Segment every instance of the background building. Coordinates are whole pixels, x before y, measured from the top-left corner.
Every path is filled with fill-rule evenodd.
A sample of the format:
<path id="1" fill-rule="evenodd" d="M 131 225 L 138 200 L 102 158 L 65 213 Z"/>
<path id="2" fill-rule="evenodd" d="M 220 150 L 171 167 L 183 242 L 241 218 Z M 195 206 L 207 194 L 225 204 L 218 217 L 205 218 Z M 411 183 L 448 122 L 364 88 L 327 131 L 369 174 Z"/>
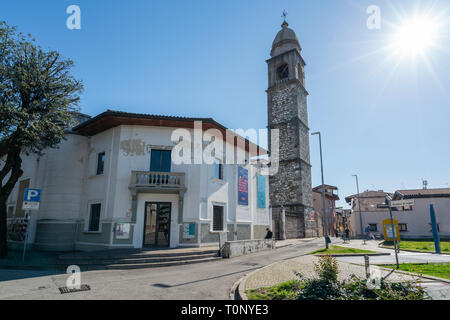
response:
<path id="1" fill-rule="evenodd" d="M 328 185 L 324 185 L 325 191 L 325 202 L 327 221 L 327 228 L 329 236 L 335 236 L 335 231 L 337 227 L 336 203 L 339 199 L 337 192 L 338 188 L 334 186 Z M 317 231 L 319 236 L 323 236 L 324 230 L 324 225 L 323 221 L 324 217 L 323 211 L 322 190 L 322 185 L 313 188 L 313 203 L 316 214 Z"/>
<path id="2" fill-rule="evenodd" d="M 432 238 L 430 219 L 430 204 L 433 204 L 435 209 L 440 238 L 450 238 L 450 188 L 442 188 L 440 189 L 419 189 L 399 190 L 392 194 L 393 200 L 408 199 L 414 199 L 415 203 L 414 206 L 403 208 L 393 208 L 393 218 L 398 220 L 400 233 L 401 238 L 418 239 Z M 383 233 L 383 228 L 382 221 L 389 218 L 389 210 L 377 208 L 377 204 L 385 204 L 386 191 L 366 191 L 360 194 L 363 231 L 366 226 L 370 226 L 372 233 L 382 238 Z M 357 237 L 365 233 L 361 231 L 360 225 L 357 195 L 346 197 L 346 201 L 352 206 L 351 222 L 352 228 L 355 228 Z"/>

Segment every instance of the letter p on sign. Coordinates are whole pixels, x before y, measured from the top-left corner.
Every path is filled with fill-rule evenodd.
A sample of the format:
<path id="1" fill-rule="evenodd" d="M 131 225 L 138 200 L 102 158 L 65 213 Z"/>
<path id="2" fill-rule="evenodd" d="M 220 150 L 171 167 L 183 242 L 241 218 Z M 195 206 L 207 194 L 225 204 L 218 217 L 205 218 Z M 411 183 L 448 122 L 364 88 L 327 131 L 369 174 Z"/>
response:
<path id="1" fill-rule="evenodd" d="M 36 189 L 26 188 L 25 190 L 24 201 L 31 202 L 40 202 L 40 197 L 41 191 L 40 189 Z"/>

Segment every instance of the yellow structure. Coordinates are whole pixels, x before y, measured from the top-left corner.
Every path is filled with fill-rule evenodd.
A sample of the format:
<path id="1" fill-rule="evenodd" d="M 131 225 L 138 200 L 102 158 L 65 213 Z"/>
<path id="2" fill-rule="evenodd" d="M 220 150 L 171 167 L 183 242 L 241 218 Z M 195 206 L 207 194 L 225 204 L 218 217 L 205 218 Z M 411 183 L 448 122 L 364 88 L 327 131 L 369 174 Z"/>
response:
<path id="1" fill-rule="evenodd" d="M 392 226 L 391 219 L 386 219 L 382 221 L 383 227 L 384 237 L 385 241 L 393 241 L 393 238 L 394 236 L 392 232 Z M 398 243 L 400 240 L 400 235 L 399 231 L 398 220 L 394 219 L 393 218 L 393 222 L 395 230 L 395 236 Z"/>

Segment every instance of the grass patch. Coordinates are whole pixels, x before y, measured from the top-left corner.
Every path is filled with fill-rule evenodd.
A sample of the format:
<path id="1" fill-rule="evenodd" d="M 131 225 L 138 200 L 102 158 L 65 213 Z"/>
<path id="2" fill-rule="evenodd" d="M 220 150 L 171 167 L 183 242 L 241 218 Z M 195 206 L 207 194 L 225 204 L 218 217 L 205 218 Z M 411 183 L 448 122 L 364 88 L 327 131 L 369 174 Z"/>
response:
<path id="1" fill-rule="evenodd" d="M 410 263 L 412 264 L 400 264 L 399 269 L 403 271 L 411 272 L 424 275 L 428 275 L 441 278 L 450 280 L 450 263 L 434 263 L 420 264 L 416 264 Z M 383 267 L 391 268 L 392 269 L 397 267 L 394 265 L 383 265 Z"/>
<path id="2" fill-rule="evenodd" d="M 435 252 L 434 241 L 426 240 L 401 240 L 399 244 L 400 250 L 410 250 L 424 252 Z M 450 240 L 441 240 L 440 243 L 441 253 L 450 253 Z M 382 246 L 393 248 L 393 242 L 384 241 Z"/>
<path id="3" fill-rule="evenodd" d="M 246 294 L 249 300 L 296 300 L 297 295 L 297 291 L 301 289 L 302 285 L 302 282 L 298 280 L 292 280 L 285 282 L 272 287 L 265 287 L 246 291 Z"/>
<path id="4" fill-rule="evenodd" d="M 325 248 L 314 251 L 308 254 L 349 254 L 368 253 L 377 253 L 373 251 L 350 248 L 338 246 L 330 246 L 329 249 L 325 249 Z"/>

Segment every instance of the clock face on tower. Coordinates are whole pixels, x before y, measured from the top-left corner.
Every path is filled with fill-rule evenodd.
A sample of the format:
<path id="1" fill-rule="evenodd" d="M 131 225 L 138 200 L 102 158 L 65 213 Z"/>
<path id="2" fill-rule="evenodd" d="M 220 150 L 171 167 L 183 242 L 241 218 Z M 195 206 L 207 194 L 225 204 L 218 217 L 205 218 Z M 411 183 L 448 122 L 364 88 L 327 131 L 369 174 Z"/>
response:
<path id="1" fill-rule="evenodd" d="M 287 79 L 289 76 L 289 71 L 288 64 L 283 64 L 277 68 L 277 75 L 279 80 Z"/>

